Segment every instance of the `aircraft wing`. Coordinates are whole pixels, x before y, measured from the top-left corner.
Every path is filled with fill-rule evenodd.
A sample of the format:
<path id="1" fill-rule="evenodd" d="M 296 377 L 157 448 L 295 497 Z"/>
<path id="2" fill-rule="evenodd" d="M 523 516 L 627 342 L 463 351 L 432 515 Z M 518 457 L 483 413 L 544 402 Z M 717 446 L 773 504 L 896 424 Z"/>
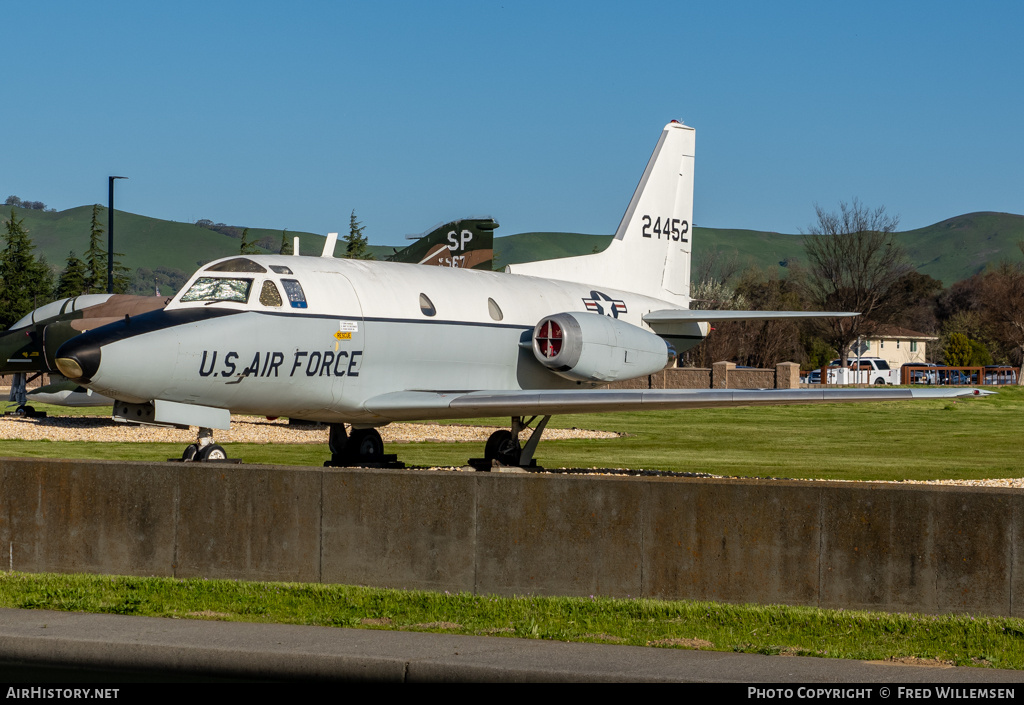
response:
<path id="1" fill-rule="evenodd" d="M 826 403 L 833 403 L 950 398 L 989 395 L 995 393 L 971 388 L 919 389 L 902 388 L 868 389 L 857 388 L 845 389 L 816 389 L 780 390 L 769 389 L 747 390 L 681 389 L 629 390 L 549 390 L 446 392 L 424 391 L 393 392 L 369 399 L 363 404 L 367 412 L 386 420 L 420 420 L 428 418 L 474 418 L 490 416 L 520 416 L 648 410 Z"/>
<path id="2" fill-rule="evenodd" d="M 843 312 L 797 311 L 767 311 L 757 310 L 753 311 L 737 310 L 689 310 L 668 309 L 649 312 L 643 316 L 643 321 L 656 328 L 658 324 L 752 320 L 771 320 L 813 318 L 849 317 L 861 315 L 859 313 Z"/>

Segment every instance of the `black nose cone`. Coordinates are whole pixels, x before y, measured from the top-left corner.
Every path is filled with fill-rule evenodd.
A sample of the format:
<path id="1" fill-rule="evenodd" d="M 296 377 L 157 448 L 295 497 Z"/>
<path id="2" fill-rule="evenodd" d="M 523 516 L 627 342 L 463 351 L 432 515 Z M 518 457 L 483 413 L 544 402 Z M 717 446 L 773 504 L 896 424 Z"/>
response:
<path id="1" fill-rule="evenodd" d="M 87 332 L 72 339 L 60 346 L 55 356 L 55 362 L 59 371 L 67 378 L 80 383 L 89 382 L 98 370 L 101 358 L 101 347 L 99 341 Z"/>

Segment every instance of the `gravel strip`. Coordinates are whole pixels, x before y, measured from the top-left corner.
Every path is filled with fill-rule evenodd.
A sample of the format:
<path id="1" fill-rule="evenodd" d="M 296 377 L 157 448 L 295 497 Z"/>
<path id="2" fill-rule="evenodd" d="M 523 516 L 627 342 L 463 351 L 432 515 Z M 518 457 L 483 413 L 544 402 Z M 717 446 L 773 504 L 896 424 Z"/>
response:
<path id="1" fill-rule="evenodd" d="M 108 417 L 51 417 L 36 419 L 8 416 L 0 418 L 0 440 L 32 440 L 153 443 L 157 442 L 189 444 L 196 441 L 196 430 L 130 425 L 113 421 Z M 328 440 L 327 425 L 290 425 L 286 419 L 269 420 L 261 417 L 233 416 L 230 431 L 216 430 L 214 434 L 217 443 L 327 444 Z M 403 443 L 427 441 L 442 442 L 484 442 L 497 428 L 453 425 L 397 423 L 378 428 L 385 443 Z M 544 430 L 544 439 L 602 439 L 617 438 L 620 434 L 610 432 L 550 428 Z"/>

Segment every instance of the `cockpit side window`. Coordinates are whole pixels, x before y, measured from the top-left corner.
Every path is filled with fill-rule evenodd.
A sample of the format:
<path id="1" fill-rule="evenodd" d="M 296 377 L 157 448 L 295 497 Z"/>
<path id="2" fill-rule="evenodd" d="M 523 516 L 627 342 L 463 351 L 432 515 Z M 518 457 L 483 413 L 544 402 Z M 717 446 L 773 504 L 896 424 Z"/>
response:
<path id="1" fill-rule="evenodd" d="M 259 299 L 260 303 L 265 306 L 278 307 L 282 306 L 283 301 L 279 291 L 273 281 L 266 279 L 263 283 Z"/>
<path id="2" fill-rule="evenodd" d="M 297 280 L 291 279 L 282 279 L 281 282 L 285 290 L 286 295 L 292 308 L 298 308 L 302 309 L 307 308 L 307 302 L 301 285 Z"/>
<path id="3" fill-rule="evenodd" d="M 199 277 L 181 298 L 180 302 L 198 302 L 203 301 L 208 302 L 223 301 L 247 303 L 253 279 Z"/>
<path id="4" fill-rule="evenodd" d="M 436 316 L 436 309 L 429 297 L 424 293 L 419 294 L 419 303 L 421 311 L 425 316 Z"/>

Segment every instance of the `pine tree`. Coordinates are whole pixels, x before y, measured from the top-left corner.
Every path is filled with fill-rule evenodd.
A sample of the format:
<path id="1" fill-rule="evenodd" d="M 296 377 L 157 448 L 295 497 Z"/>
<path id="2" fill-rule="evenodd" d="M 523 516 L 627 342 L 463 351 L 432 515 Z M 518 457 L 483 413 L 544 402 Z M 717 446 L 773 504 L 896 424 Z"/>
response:
<path id="1" fill-rule="evenodd" d="M 99 223 L 99 212 L 101 208 L 98 204 L 93 206 L 90 232 L 89 245 L 84 255 L 85 273 L 85 280 L 86 286 L 82 293 L 101 293 L 106 291 L 107 273 L 106 275 L 107 256 L 101 244 L 104 230 Z"/>
<path id="2" fill-rule="evenodd" d="M 71 251 L 66 261 L 66 265 L 58 280 L 56 298 L 63 298 L 77 296 L 85 292 L 87 285 L 87 271 L 86 264 Z"/>
<path id="3" fill-rule="evenodd" d="M 0 325 L 8 327 L 35 308 L 49 302 L 52 298 L 54 289 L 52 273 L 44 261 L 37 261 L 32 252 L 34 247 L 23 225 L 23 221 L 17 219 L 13 207 L 5 228 L 5 236 L 6 246 L 0 254 Z"/>
<path id="4" fill-rule="evenodd" d="M 350 233 L 342 239 L 346 244 L 346 253 L 344 257 L 350 259 L 370 260 L 375 258 L 367 249 L 367 239 L 363 234 L 365 227 L 357 219 L 353 210 L 350 216 Z"/>
<path id="5" fill-rule="evenodd" d="M 113 294 L 127 294 L 131 290 L 132 284 L 132 276 L 131 271 L 128 267 L 121 264 L 119 259 L 122 255 L 121 253 L 114 253 L 113 282 Z"/>
<path id="6" fill-rule="evenodd" d="M 83 293 L 103 293 L 107 291 L 107 273 L 108 255 L 102 244 L 102 237 L 105 231 L 100 225 L 99 216 L 103 207 L 97 204 L 93 206 L 90 228 L 89 246 L 85 253 L 84 259 L 86 287 Z M 131 287 L 131 276 L 130 269 L 120 263 L 119 259 L 123 253 L 114 253 L 113 280 L 113 293 L 123 294 L 128 292 Z"/>
<path id="7" fill-rule="evenodd" d="M 240 255 L 259 254 L 260 250 L 256 243 L 248 241 L 249 228 L 244 228 L 241 236 Z"/>

